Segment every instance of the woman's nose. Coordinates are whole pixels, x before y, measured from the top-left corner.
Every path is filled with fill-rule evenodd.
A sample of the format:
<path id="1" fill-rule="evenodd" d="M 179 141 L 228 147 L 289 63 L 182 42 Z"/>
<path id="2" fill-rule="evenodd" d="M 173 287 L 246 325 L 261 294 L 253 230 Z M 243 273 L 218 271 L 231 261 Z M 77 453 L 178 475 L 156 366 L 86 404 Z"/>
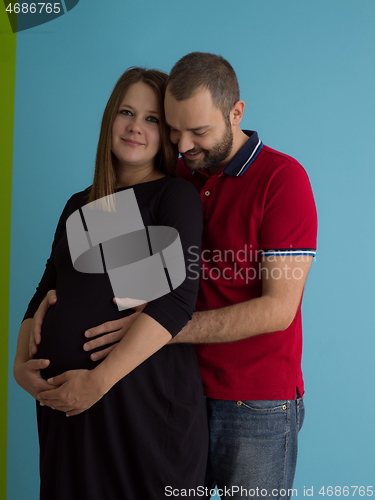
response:
<path id="1" fill-rule="evenodd" d="M 132 132 L 139 133 L 143 132 L 142 131 L 140 120 L 135 117 L 133 117 L 133 119 L 129 121 L 128 126 L 128 130 Z"/>

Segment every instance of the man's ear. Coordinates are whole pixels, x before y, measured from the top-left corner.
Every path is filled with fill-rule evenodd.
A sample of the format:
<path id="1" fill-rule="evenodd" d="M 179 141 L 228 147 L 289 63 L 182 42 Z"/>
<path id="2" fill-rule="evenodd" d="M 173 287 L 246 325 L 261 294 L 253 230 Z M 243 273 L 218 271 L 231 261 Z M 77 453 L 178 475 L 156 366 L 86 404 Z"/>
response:
<path id="1" fill-rule="evenodd" d="M 230 113 L 230 120 L 232 125 L 239 125 L 242 119 L 244 112 L 245 106 L 245 102 L 240 100 L 234 104 L 234 105 Z"/>

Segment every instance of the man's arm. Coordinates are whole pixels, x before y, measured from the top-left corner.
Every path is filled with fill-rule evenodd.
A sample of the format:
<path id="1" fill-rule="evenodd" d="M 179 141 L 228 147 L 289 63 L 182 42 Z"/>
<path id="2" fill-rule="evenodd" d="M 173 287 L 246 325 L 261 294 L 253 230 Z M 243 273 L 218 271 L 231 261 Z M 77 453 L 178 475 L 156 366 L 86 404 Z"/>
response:
<path id="1" fill-rule="evenodd" d="M 170 343 L 222 343 L 233 342 L 258 335 L 287 329 L 292 322 L 295 316 L 302 297 L 303 289 L 313 257 L 302 257 L 275 257 L 263 259 L 262 268 L 262 296 L 254 299 L 222 308 L 194 313 L 192 319 Z"/>
<path id="2" fill-rule="evenodd" d="M 169 343 L 223 343 L 232 342 L 258 335 L 287 329 L 294 318 L 301 300 L 305 283 L 312 260 L 309 256 L 288 257 L 279 257 L 265 258 L 262 264 L 262 296 L 254 299 L 222 308 L 194 313 L 192 319 Z M 89 335 L 93 338 L 84 346 L 87 351 L 95 348 L 104 346 L 111 342 L 120 340 L 124 336 L 131 325 L 130 317 L 107 323 L 91 329 Z M 95 353 L 97 359 L 102 359 L 108 354 L 105 350 Z M 94 336 L 105 334 L 95 340 Z"/>
<path id="3" fill-rule="evenodd" d="M 262 264 L 262 296 L 257 298 L 222 308 L 194 313 L 192 319 L 169 343 L 223 343 L 232 342 L 258 335 L 286 329 L 293 321 L 302 297 L 303 290 L 313 257 L 303 256 L 289 257 L 279 257 L 265 258 Z M 121 341 L 141 311 L 132 315 L 118 320 L 110 321 L 92 328 L 85 332 L 85 336 L 89 339 L 83 348 L 88 351 Z M 92 353 L 91 358 L 96 361 L 104 358 L 110 353 L 114 346 Z M 49 298 L 55 297 L 51 293 Z"/>

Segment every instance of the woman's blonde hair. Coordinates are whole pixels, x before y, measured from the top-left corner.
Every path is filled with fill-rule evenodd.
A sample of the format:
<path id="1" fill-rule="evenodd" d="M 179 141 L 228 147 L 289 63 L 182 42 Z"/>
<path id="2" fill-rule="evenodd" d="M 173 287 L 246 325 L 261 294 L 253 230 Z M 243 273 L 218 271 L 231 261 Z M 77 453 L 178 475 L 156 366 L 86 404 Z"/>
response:
<path id="1" fill-rule="evenodd" d="M 116 188 L 116 183 L 115 158 L 111 150 L 112 134 L 112 126 L 124 96 L 129 87 L 135 83 L 142 82 L 151 87 L 154 91 L 157 97 L 160 110 L 160 131 L 161 147 L 155 159 L 155 169 L 167 175 L 175 175 L 176 164 L 178 155 L 177 147 L 170 142 L 169 135 L 169 130 L 165 122 L 164 107 L 164 98 L 167 79 L 168 75 L 160 71 L 152 69 L 148 70 L 144 68 L 136 67 L 131 67 L 123 73 L 117 82 L 108 101 L 105 109 L 103 115 L 97 150 L 93 183 L 91 187 L 88 202 L 113 194 Z"/>

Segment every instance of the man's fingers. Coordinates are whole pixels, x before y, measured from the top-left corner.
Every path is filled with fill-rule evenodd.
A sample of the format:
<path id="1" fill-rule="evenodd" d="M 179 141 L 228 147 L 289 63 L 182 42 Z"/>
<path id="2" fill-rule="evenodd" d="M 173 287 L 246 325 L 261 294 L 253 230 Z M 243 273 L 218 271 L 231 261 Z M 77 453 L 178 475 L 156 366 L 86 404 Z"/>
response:
<path id="1" fill-rule="evenodd" d="M 57 301 L 57 297 L 56 290 L 50 290 L 49 292 L 48 290 L 47 297 L 46 295 L 49 305 L 54 305 L 56 302 Z"/>
<path id="2" fill-rule="evenodd" d="M 94 353 L 90 356 L 93 361 L 104 359 L 115 346 L 111 345 L 120 342 L 141 312 L 141 309 L 139 311 L 118 320 L 111 321 L 90 329 L 85 332 L 85 336 L 91 340 L 85 343 L 83 347 L 85 351 L 90 351 L 101 348 L 104 346 L 109 346 L 106 348 Z M 138 306 L 143 309 L 144 305 Z"/>
<path id="3" fill-rule="evenodd" d="M 41 330 L 45 315 L 47 311 L 50 306 L 55 304 L 57 300 L 56 290 L 50 290 L 42 301 L 37 310 L 34 316 L 31 328 L 29 343 L 29 354 L 31 358 L 37 353 L 37 347 L 41 341 Z"/>
<path id="4" fill-rule="evenodd" d="M 33 358 L 37 351 L 37 346 L 32 335 L 30 335 L 29 344 L 29 357 L 32 358 Z"/>
<path id="5" fill-rule="evenodd" d="M 111 351 L 117 346 L 115 345 L 113 345 L 109 347 L 96 352 L 90 355 L 91 360 L 96 361 L 102 360 L 102 359 L 106 358 Z"/>
<path id="6" fill-rule="evenodd" d="M 107 334 L 111 332 L 114 332 L 121 329 L 123 325 L 127 318 L 126 317 L 117 320 L 109 321 L 95 327 L 91 328 L 85 332 L 85 336 L 88 338 L 96 337 L 96 336 L 104 334 Z"/>
<path id="7" fill-rule="evenodd" d="M 41 341 L 41 329 L 45 312 L 48 308 L 44 308 L 47 303 L 46 297 L 42 302 L 35 314 L 32 323 L 30 332 L 29 345 L 29 351 L 30 357 L 34 356 L 37 351 L 37 347 Z"/>
<path id="8" fill-rule="evenodd" d="M 118 331 L 113 332 L 94 339 L 89 340 L 91 341 L 85 343 L 83 347 L 85 351 L 90 351 L 94 349 L 96 349 L 109 344 L 115 343 L 120 341 L 124 335 L 122 331 L 118 329 Z"/>

